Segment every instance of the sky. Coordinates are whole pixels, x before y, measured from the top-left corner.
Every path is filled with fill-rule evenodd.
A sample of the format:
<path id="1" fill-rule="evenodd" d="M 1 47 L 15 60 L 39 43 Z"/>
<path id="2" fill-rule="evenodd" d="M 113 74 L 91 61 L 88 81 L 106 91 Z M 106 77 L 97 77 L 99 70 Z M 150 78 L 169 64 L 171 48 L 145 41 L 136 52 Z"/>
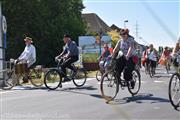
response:
<path id="1" fill-rule="evenodd" d="M 83 5 L 84 3 L 85 8 L 82 13 L 96 13 L 109 27 L 113 24 L 117 25 L 118 27 L 122 28 L 126 27 L 130 30 L 130 34 L 134 36 L 138 42 L 144 45 L 153 44 L 157 49 L 159 45 L 160 46 L 166 47 L 165 46 L 173 47 L 179 38 L 180 34 L 180 0 L 83 0 Z M 125 20 L 128 20 L 128 22 L 125 22 L 125 26 L 124 23 Z"/>

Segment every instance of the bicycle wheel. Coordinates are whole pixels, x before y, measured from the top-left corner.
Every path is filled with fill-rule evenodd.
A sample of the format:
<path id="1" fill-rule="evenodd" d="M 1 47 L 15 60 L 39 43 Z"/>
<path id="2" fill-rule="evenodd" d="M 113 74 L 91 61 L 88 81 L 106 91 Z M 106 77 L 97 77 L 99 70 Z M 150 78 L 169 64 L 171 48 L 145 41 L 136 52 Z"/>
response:
<path id="1" fill-rule="evenodd" d="M 80 68 L 79 70 L 78 68 L 76 74 L 74 78 L 71 79 L 73 79 L 73 83 L 78 87 L 79 87 L 83 86 L 86 82 L 87 77 L 86 70 L 84 68 Z"/>
<path id="2" fill-rule="evenodd" d="M 102 73 L 98 70 L 96 73 L 96 80 L 99 81 L 100 81 L 102 77 Z"/>
<path id="3" fill-rule="evenodd" d="M 43 81 L 43 72 L 42 71 L 33 69 L 34 70 L 30 71 L 29 76 L 30 76 L 30 80 L 31 84 L 35 86 L 36 87 L 40 87 L 44 84 Z"/>
<path id="4" fill-rule="evenodd" d="M 171 78 L 169 82 L 169 90 L 168 88 L 169 99 L 172 105 L 175 109 L 179 107 L 180 107 L 180 75 L 178 73 L 174 73 Z"/>
<path id="5" fill-rule="evenodd" d="M 132 95 L 136 95 L 139 91 L 141 86 L 141 79 L 140 72 L 137 70 L 133 70 L 132 75 L 132 80 L 128 81 L 128 90 Z"/>
<path id="6" fill-rule="evenodd" d="M 154 75 L 153 69 L 149 64 L 149 69 L 148 73 L 149 71 L 149 76 L 152 78 Z"/>
<path id="7" fill-rule="evenodd" d="M 145 62 L 145 73 L 148 74 L 149 73 L 148 69 L 149 69 L 147 64 Z"/>
<path id="8" fill-rule="evenodd" d="M 109 101 L 113 100 L 116 96 L 119 90 L 119 82 L 116 76 L 115 75 L 114 71 L 109 71 L 105 73 L 102 77 L 100 85 L 101 94 L 104 99 L 108 101 Z"/>
<path id="9" fill-rule="evenodd" d="M 8 90 L 12 89 L 15 85 L 16 84 L 15 79 L 15 74 L 13 74 L 13 71 L 8 71 L 5 73 L 4 86 L 1 88 L 4 90 Z"/>
<path id="10" fill-rule="evenodd" d="M 47 88 L 51 90 L 55 90 L 56 89 L 61 85 L 62 79 L 61 75 L 58 69 L 50 69 L 45 75 L 44 79 L 44 83 Z"/>

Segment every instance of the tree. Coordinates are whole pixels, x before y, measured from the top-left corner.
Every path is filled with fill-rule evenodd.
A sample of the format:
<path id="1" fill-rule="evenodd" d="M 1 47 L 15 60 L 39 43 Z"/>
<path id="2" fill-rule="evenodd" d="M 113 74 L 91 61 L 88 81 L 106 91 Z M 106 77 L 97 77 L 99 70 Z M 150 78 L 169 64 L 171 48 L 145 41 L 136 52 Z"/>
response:
<path id="1" fill-rule="evenodd" d="M 118 30 L 111 30 L 111 31 L 107 33 L 110 37 L 111 35 L 112 45 L 113 49 L 120 38 L 120 34 L 119 36 L 120 33 L 116 31 Z"/>
<path id="2" fill-rule="evenodd" d="M 6 17 L 8 26 L 7 37 L 7 42 L 6 59 L 13 58 L 17 58 L 24 49 L 24 45 L 23 40 L 25 36 L 29 36 L 33 38 L 34 44 L 36 46 L 37 56 L 37 64 L 41 64 L 50 66 L 55 64 L 54 61 L 54 57 L 60 53 L 64 44 L 62 38 L 65 33 L 68 33 L 73 37 L 71 38 L 77 42 L 77 37 L 86 33 L 86 26 L 81 17 L 81 12 L 84 7 L 81 0 L 2 0 L 3 13 Z"/>

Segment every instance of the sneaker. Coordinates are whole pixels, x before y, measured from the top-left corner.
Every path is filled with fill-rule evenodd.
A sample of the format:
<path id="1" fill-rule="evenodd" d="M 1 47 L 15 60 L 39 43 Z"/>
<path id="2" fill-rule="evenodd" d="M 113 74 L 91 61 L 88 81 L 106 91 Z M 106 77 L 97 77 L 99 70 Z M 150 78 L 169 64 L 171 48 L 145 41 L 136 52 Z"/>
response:
<path id="1" fill-rule="evenodd" d="M 132 81 L 131 79 L 130 84 L 131 89 L 134 89 L 135 85 L 135 81 L 133 79 Z"/>
<path id="2" fill-rule="evenodd" d="M 21 80 L 23 80 L 22 84 L 27 83 L 28 83 L 28 77 L 23 77 L 23 79 Z"/>
<path id="3" fill-rule="evenodd" d="M 69 82 L 71 80 L 65 77 L 62 82 Z"/>

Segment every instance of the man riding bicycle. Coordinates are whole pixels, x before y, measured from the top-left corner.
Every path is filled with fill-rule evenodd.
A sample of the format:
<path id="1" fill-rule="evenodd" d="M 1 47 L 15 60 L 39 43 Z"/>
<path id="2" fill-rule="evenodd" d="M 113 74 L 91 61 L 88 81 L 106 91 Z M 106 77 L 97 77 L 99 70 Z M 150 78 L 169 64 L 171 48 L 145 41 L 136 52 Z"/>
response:
<path id="1" fill-rule="evenodd" d="M 133 51 L 135 50 L 134 45 L 135 47 L 135 41 L 133 37 L 129 35 L 129 30 L 127 29 L 122 29 L 120 32 L 121 38 L 116 45 L 113 51 L 112 55 L 113 57 L 117 55 L 118 51 L 120 55 L 121 51 L 123 55 L 118 58 L 116 56 L 116 61 L 117 65 L 116 66 L 116 70 L 118 74 L 117 75 L 117 76 L 119 80 L 124 69 L 124 79 L 128 81 L 131 81 L 132 79 L 132 72 L 135 68 L 135 64 L 133 60 Z M 132 81 L 131 86 L 133 88 L 135 84 L 134 81 Z"/>
<path id="2" fill-rule="evenodd" d="M 71 39 L 70 35 L 66 34 L 65 34 L 63 38 L 65 45 L 63 52 L 59 55 L 55 57 L 55 59 L 64 58 L 61 64 L 62 71 L 63 71 L 66 76 L 66 68 L 68 68 L 74 71 L 75 74 L 76 70 L 75 68 L 74 70 L 74 68 L 71 64 L 79 60 L 79 51 L 77 46 L 75 42 L 71 40 Z M 67 79 L 63 80 L 66 81 L 67 81 Z"/>
<path id="3" fill-rule="evenodd" d="M 33 44 L 31 43 L 33 43 L 32 38 L 28 37 L 27 37 L 24 39 L 26 46 L 24 50 L 20 56 L 19 55 L 18 59 L 15 60 L 15 63 L 19 64 L 22 63 L 27 63 L 28 68 L 30 68 L 30 66 L 32 66 L 36 61 L 36 50 Z M 28 81 L 28 76 L 26 75 L 23 79 L 23 83 L 27 83 Z"/>

